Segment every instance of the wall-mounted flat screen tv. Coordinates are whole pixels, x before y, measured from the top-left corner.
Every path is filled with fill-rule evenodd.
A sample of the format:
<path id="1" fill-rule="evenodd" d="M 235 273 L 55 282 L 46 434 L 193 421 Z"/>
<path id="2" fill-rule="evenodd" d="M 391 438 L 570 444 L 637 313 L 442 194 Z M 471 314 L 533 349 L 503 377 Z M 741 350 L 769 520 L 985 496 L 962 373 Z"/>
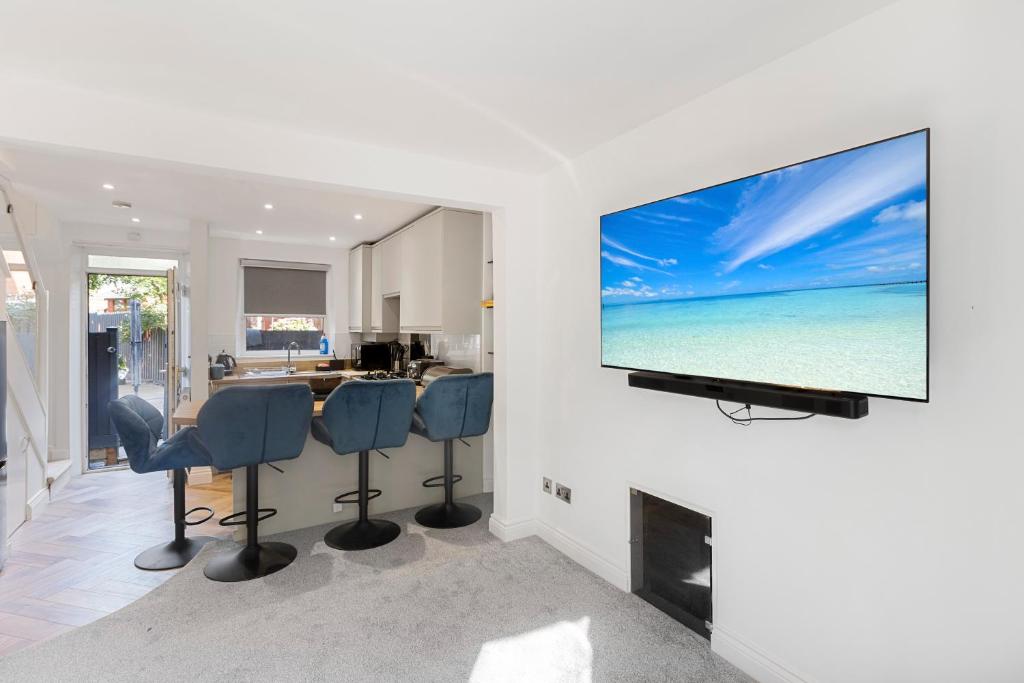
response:
<path id="1" fill-rule="evenodd" d="M 602 216 L 601 223 L 602 366 L 921 401 L 928 401 L 928 213 L 929 131 L 925 129 Z"/>

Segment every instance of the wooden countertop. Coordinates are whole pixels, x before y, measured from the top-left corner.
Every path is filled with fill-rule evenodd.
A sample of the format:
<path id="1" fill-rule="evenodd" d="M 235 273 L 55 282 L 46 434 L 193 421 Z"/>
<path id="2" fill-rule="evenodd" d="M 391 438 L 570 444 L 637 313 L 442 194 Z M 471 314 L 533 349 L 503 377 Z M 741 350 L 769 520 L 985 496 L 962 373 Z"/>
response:
<path id="1" fill-rule="evenodd" d="M 183 400 L 173 412 L 171 420 L 171 425 L 175 427 L 191 426 L 197 424 L 197 417 L 200 410 L 205 402 L 205 400 L 197 400 L 195 401 Z M 314 401 L 312 416 L 321 416 L 324 402 L 324 401 Z M 422 386 L 416 386 L 416 393 L 417 398 L 421 395 L 424 389 Z"/>
<path id="2" fill-rule="evenodd" d="M 368 374 L 363 370 L 350 370 L 320 371 L 301 371 L 288 375 L 282 375 L 238 374 L 227 375 L 222 379 L 209 381 L 212 386 L 229 385 L 243 383 L 273 384 L 280 383 L 307 383 L 318 380 L 337 379 L 352 379 Z"/>
<path id="3" fill-rule="evenodd" d="M 199 400 L 195 401 L 183 400 L 179 404 L 173 413 L 171 420 L 171 424 L 176 427 L 191 426 L 197 424 L 197 417 L 200 410 L 205 402 L 205 400 Z M 324 401 L 315 401 L 314 403 L 312 416 L 321 416 Z"/>

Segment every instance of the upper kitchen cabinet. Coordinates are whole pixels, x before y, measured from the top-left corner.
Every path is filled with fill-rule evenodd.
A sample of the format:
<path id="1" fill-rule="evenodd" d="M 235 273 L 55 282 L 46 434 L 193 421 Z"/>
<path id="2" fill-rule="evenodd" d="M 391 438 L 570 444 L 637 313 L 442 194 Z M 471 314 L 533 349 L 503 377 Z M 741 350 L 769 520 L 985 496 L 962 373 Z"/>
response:
<path id="1" fill-rule="evenodd" d="M 387 252 L 384 247 L 384 243 L 378 243 L 369 248 L 371 252 L 370 265 L 371 270 L 370 285 L 370 328 L 366 331 L 374 333 L 398 333 L 398 305 L 399 299 L 395 297 L 386 298 L 383 289 L 383 279 L 387 268 L 384 263 L 384 258 Z"/>
<path id="2" fill-rule="evenodd" d="M 381 276 L 381 292 L 384 297 L 389 297 L 400 294 L 402 285 L 403 249 L 404 230 L 380 242 L 376 247 L 382 249 L 381 262 L 382 271 Z"/>
<path id="3" fill-rule="evenodd" d="M 482 238 L 483 218 L 481 213 L 449 209 L 439 209 L 416 222 L 402 232 L 402 250 L 400 332 L 407 333 L 479 334 L 481 325 L 479 305 L 482 282 Z"/>
<path id="4" fill-rule="evenodd" d="M 371 332 L 371 290 L 372 248 L 365 245 L 359 245 L 350 251 L 349 256 L 349 332 Z"/>
<path id="5" fill-rule="evenodd" d="M 381 262 L 382 250 L 378 244 L 369 248 L 371 253 L 371 295 L 370 299 L 371 317 L 371 326 L 370 331 L 377 332 L 382 331 L 382 312 L 381 275 Z"/>

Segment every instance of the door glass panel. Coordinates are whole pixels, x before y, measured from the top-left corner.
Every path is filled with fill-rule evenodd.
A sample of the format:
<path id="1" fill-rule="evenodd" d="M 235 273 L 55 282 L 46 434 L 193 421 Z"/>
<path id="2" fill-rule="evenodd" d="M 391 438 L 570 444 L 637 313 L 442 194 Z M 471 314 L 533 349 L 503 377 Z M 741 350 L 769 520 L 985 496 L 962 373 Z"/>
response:
<path id="1" fill-rule="evenodd" d="M 140 397 L 161 413 L 165 413 L 165 385 L 167 381 L 167 276 L 90 273 L 88 277 L 88 352 L 89 434 L 89 469 L 98 469 L 126 464 L 127 456 L 120 444 L 109 415 L 109 402 L 130 394 Z"/>

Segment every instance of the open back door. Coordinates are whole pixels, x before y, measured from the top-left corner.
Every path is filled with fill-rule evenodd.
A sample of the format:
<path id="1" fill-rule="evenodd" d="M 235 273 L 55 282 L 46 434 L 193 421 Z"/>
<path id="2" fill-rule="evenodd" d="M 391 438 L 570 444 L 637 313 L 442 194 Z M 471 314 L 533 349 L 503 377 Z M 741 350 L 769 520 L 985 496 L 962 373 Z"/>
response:
<path id="1" fill-rule="evenodd" d="M 166 271 L 167 281 L 167 355 L 164 409 L 166 438 L 173 429 L 167 426 L 171 422 L 170 417 L 180 401 L 181 396 L 180 347 L 178 340 L 178 324 L 181 313 L 181 296 L 179 284 L 176 275 L 176 268 L 172 267 Z"/>

